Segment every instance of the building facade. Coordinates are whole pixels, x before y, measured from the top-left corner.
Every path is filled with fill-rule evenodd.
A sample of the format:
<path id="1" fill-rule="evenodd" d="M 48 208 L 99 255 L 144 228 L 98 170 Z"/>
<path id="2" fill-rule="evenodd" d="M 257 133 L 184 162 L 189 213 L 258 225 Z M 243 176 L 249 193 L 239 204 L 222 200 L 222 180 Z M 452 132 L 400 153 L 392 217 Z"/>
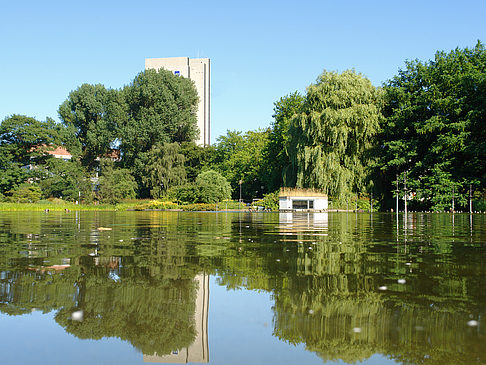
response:
<path id="1" fill-rule="evenodd" d="M 326 211 L 328 208 L 328 195 L 314 190 L 282 188 L 279 194 L 279 211 Z"/>
<path id="2" fill-rule="evenodd" d="M 177 75 L 189 78 L 194 81 L 199 98 L 197 114 L 197 123 L 200 133 L 199 139 L 195 142 L 199 145 L 206 146 L 210 145 L 210 129 L 211 125 L 210 118 L 210 73 L 211 75 L 210 58 L 205 58 L 191 59 L 187 57 L 172 57 L 170 58 L 149 58 L 145 60 L 145 69 L 155 69 L 157 70 L 162 68 L 172 72 Z"/>

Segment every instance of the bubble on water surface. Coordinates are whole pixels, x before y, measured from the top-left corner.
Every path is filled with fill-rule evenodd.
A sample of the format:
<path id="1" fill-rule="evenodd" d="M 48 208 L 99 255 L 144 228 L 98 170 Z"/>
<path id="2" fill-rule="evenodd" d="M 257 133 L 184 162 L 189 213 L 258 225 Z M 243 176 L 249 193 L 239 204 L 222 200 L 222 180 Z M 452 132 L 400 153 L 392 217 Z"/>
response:
<path id="1" fill-rule="evenodd" d="M 406 280 L 404 279 L 399 279 L 396 281 L 400 284 L 405 284 L 406 282 Z"/>
<path id="2" fill-rule="evenodd" d="M 478 326 L 478 321 L 475 320 L 471 320 L 467 322 L 467 325 L 473 327 Z"/>

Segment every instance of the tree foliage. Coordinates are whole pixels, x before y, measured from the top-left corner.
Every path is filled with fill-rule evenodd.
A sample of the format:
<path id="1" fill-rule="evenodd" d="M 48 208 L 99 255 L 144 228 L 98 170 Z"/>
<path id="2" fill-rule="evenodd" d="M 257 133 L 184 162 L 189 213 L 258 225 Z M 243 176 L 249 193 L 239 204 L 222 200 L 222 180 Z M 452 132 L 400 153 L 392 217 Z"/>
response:
<path id="1" fill-rule="evenodd" d="M 285 169 L 290 163 L 289 157 L 286 150 L 288 139 L 290 122 L 294 115 L 300 112 L 305 98 L 296 91 L 279 99 L 274 105 L 274 113 L 270 131 L 268 135 L 268 141 L 265 146 L 263 153 L 265 163 L 262 170 L 262 176 L 268 191 L 274 191 L 283 186 L 283 173 Z"/>
<path id="2" fill-rule="evenodd" d="M 414 197 L 411 203 L 418 208 L 443 210 L 451 207 L 452 194 L 454 190 L 456 201 L 465 205 L 470 183 L 475 188 L 486 189 L 486 135 L 484 125 L 486 118 L 486 53 L 483 44 L 479 43 L 473 49 L 457 49 L 449 53 L 438 52 L 433 61 L 423 62 L 417 60 L 406 63 L 406 68 L 386 84 L 386 106 L 384 111 L 386 118 L 381 136 L 380 164 L 381 174 L 388 197 L 394 188 L 397 175 L 402 183 L 406 172 L 408 185 Z"/>
<path id="3" fill-rule="evenodd" d="M 71 201 L 81 200 L 85 202 L 92 202 L 94 196 L 91 182 L 89 179 L 89 175 L 85 168 L 81 165 L 80 161 L 74 159 L 67 161 L 61 159 L 51 158 L 46 164 L 44 169 L 36 175 L 40 177 L 39 185 L 45 198 L 51 197 L 60 198 Z"/>
<path id="4" fill-rule="evenodd" d="M 257 197 L 262 197 L 265 186 L 262 174 L 263 167 L 265 163 L 263 153 L 268 138 L 269 130 L 258 130 L 243 133 L 236 131 L 228 131 L 226 135 L 218 137 L 215 152 L 214 165 L 230 183 L 235 198 L 239 197 L 239 183 L 242 182 L 242 196 L 247 199 Z"/>
<path id="5" fill-rule="evenodd" d="M 180 153 L 184 155 L 184 166 L 185 166 L 187 181 L 194 182 L 196 178 L 204 169 L 209 167 L 211 163 L 214 153 L 214 146 L 200 146 L 193 142 L 184 142 L 179 146 L 181 146 Z"/>
<path id="6" fill-rule="evenodd" d="M 169 188 L 183 184 L 186 179 L 186 172 L 184 166 L 184 155 L 180 153 L 180 147 L 178 143 L 157 143 L 147 152 L 142 153 L 137 157 L 135 166 L 136 176 L 145 190 L 146 191 L 141 193 L 154 198 L 160 198 Z"/>
<path id="7" fill-rule="evenodd" d="M 135 180 L 128 169 L 115 168 L 112 160 L 106 159 L 102 162 L 101 171 L 102 173 L 99 179 L 99 195 L 102 202 L 110 204 L 115 204 L 124 199 L 134 199 L 136 195 L 136 191 L 137 185 Z"/>
<path id="8" fill-rule="evenodd" d="M 83 84 L 77 89 L 71 92 L 66 100 L 59 106 L 59 114 L 63 122 L 69 129 L 73 131 L 81 147 L 81 160 L 85 166 L 93 166 L 97 157 L 104 155 L 109 152 L 118 136 L 118 131 L 119 125 L 126 119 L 125 104 L 120 91 L 106 88 L 100 84 L 95 85 Z"/>
<path id="9" fill-rule="evenodd" d="M 125 165 L 133 163 L 138 154 L 147 152 L 155 145 L 159 143 L 181 143 L 187 141 L 194 141 L 199 134 L 196 115 L 198 98 L 194 83 L 189 79 L 173 75 L 170 71 L 162 69 L 158 71 L 148 69 L 138 74 L 130 85 L 126 86 L 123 90 L 127 106 L 128 116 L 121 129 L 120 138 L 120 147 L 124 155 Z"/>
<path id="10" fill-rule="evenodd" d="M 230 199 L 231 195 L 231 187 L 227 180 L 219 173 L 213 170 L 210 170 L 200 173 L 196 179 L 196 185 L 198 192 L 197 202 L 206 203 L 216 203 L 225 200 Z"/>
<path id="11" fill-rule="evenodd" d="M 34 118 L 20 115 L 13 115 L 4 119 L 0 125 L 0 191 L 5 191 L 14 189 L 32 175 L 33 171 L 28 168 L 32 165 L 42 165 L 50 156 L 45 153 L 48 149 L 52 148 L 53 143 L 59 142 L 59 129 L 51 118 L 44 121 L 39 121 Z"/>
<path id="12" fill-rule="evenodd" d="M 353 71 L 346 71 L 341 74 L 326 71 L 318 77 L 316 84 L 309 85 L 302 108 L 302 112 L 293 117 L 289 130 L 288 151 L 291 163 L 287 170 L 285 184 L 290 186 L 318 188 L 333 196 L 340 197 L 355 192 L 362 191 L 367 173 L 367 153 L 372 145 L 373 139 L 378 130 L 381 116 L 380 109 L 380 91 L 375 88 L 368 79 Z"/>

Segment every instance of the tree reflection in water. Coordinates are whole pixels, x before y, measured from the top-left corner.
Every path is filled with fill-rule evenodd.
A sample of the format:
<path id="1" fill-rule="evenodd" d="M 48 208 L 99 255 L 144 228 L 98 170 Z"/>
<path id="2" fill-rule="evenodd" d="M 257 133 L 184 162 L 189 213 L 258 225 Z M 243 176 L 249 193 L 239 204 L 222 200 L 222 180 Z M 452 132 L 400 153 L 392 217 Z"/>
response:
<path id="1" fill-rule="evenodd" d="M 190 346 L 200 334 L 200 326 L 196 325 L 200 284 L 194 279 L 200 273 L 215 275 L 219 284 L 231 288 L 269 291 L 274 299 L 274 335 L 291 344 L 303 343 L 309 351 L 317 352 L 324 361 L 340 359 L 348 363 L 364 360 L 377 352 L 406 364 L 470 364 L 486 362 L 481 346 L 486 339 L 482 318 L 485 312 L 486 302 L 483 280 L 485 276 L 484 217 L 477 217 L 477 229 L 470 230 L 468 216 L 456 216 L 454 225 L 450 224 L 450 215 L 410 215 L 405 227 L 401 221 L 398 228 L 392 214 L 329 214 L 313 215 L 173 213 L 152 212 L 148 213 L 83 213 L 75 215 L 0 214 L 0 311 L 11 314 L 29 313 L 33 308 L 47 311 L 57 310 L 55 320 L 69 332 L 80 338 L 116 337 L 128 341 L 145 354 L 162 356 Z M 71 313 L 83 310 L 83 321 L 72 321 Z M 96 227 L 112 227 L 113 231 L 101 232 Z M 470 319 L 478 320 L 478 326 L 468 326 Z"/>

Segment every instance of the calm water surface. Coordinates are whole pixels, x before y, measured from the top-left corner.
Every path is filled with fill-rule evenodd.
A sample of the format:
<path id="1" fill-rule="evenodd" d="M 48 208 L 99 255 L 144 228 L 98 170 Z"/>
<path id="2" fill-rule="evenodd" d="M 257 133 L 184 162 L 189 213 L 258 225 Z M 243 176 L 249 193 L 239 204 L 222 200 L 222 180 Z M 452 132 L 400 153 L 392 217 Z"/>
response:
<path id="1" fill-rule="evenodd" d="M 406 217 L 391 214 L 319 213 L 311 214 L 147 212 L 1 213 L 0 218 L 0 364 L 118 364 L 171 363 L 249 364 L 486 364 L 486 219 L 485 215 L 410 214 Z"/>

